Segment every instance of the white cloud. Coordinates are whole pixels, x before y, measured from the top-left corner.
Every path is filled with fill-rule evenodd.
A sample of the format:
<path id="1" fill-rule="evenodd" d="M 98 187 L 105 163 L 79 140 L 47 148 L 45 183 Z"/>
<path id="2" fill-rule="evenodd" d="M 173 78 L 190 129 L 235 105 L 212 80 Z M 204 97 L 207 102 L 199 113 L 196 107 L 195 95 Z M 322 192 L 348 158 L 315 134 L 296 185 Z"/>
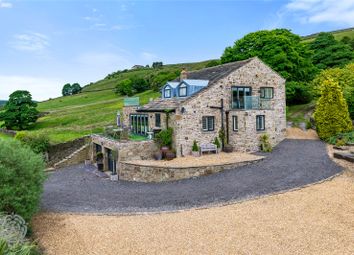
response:
<path id="1" fill-rule="evenodd" d="M 12 3 L 8 2 L 3 2 L 5 1 L 0 0 L 0 8 L 12 8 L 13 7 Z"/>
<path id="2" fill-rule="evenodd" d="M 18 34 L 14 35 L 14 39 L 10 44 L 13 48 L 18 50 L 25 51 L 30 51 L 34 52 L 37 51 L 41 51 L 45 49 L 49 46 L 49 39 L 46 35 L 40 34 L 42 33 L 28 32 L 30 33 Z"/>
<path id="3" fill-rule="evenodd" d="M 11 93 L 17 90 L 25 90 L 29 91 L 32 95 L 33 99 L 39 101 L 57 97 L 61 95 L 61 89 L 64 83 L 65 82 L 58 79 L 43 78 L 41 77 L 19 76 L 14 76 L 0 75 L 0 99 L 5 99 L 6 101 Z"/>
<path id="4" fill-rule="evenodd" d="M 340 0 L 342 1 L 334 0 L 293 0 L 285 6 L 287 12 L 296 14 L 303 23 L 318 23 L 329 22 L 343 24 L 353 26 L 354 24 L 354 0 Z"/>
<path id="5" fill-rule="evenodd" d="M 152 61 L 158 59 L 158 56 L 153 53 L 149 52 L 142 52 L 141 55 L 142 58 L 147 61 Z"/>

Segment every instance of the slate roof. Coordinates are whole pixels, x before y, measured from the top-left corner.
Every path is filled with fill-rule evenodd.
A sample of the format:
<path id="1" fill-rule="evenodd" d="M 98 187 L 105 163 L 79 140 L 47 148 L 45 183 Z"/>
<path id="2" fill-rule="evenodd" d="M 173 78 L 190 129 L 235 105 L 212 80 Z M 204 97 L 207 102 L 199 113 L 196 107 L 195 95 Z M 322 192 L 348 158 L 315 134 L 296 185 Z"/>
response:
<path id="1" fill-rule="evenodd" d="M 212 67 L 206 68 L 200 70 L 188 72 L 187 77 L 188 79 L 199 80 L 208 80 L 210 85 L 215 82 L 230 74 L 232 72 L 240 68 L 248 63 L 253 59 L 251 58 L 246 60 L 228 63 Z M 180 81 L 178 77 L 175 81 L 175 82 Z"/>
<path id="2" fill-rule="evenodd" d="M 169 85 L 173 88 L 175 88 L 181 83 L 179 82 L 170 82 L 172 81 L 165 83 Z"/>
<path id="3" fill-rule="evenodd" d="M 240 68 L 250 62 L 252 58 L 246 60 L 228 63 L 221 65 L 216 66 L 202 69 L 201 70 L 188 72 L 187 78 L 189 78 L 184 81 L 189 81 L 193 83 L 192 80 L 203 80 L 202 84 L 203 83 L 208 83 L 203 88 L 189 97 L 181 99 L 182 98 L 160 99 L 156 99 L 141 107 L 136 111 L 141 112 L 162 112 L 166 110 L 174 110 L 179 107 L 181 103 L 193 97 L 209 87 L 212 84 L 223 78 L 228 75 L 232 72 Z M 179 84 L 180 80 L 179 78 L 169 83 L 175 83 Z M 193 85 L 189 83 L 188 83 L 188 84 Z"/>
<path id="4" fill-rule="evenodd" d="M 166 110 L 174 110 L 179 107 L 179 106 L 185 99 L 176 98 L 173 98 L 169 99 L 156 99 L 146 104 L 138 109 L 137 112 L 162 112 Z"/>
<path id="5" fill-rule="evenodd" d="M 208 85 L 209 81 L 210 80 L 206 80 L 192 79 L 184 79 L 183 82 L 184 82 L 191 86 L 197 86 L 204 87 Z"/>

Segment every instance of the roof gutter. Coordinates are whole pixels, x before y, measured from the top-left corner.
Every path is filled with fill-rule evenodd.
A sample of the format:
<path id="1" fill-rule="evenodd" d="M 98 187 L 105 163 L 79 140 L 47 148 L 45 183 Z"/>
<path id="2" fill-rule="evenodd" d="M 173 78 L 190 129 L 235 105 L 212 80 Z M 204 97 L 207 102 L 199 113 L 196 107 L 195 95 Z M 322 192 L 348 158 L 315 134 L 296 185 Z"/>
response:
<path id="1" fill-rule="evenodd" d="M 176 112 L 176 109 L 137 109 L 136 112 L 157 112 L 166 113 L 166 111 L 171 112 Z"/>

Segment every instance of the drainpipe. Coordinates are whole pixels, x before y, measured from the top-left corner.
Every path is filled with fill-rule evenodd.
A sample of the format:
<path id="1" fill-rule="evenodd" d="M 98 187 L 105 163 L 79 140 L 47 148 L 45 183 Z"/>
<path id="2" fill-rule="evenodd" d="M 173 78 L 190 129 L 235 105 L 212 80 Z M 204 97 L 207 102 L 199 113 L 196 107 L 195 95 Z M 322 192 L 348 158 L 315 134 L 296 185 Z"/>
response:
<path id="1" fill-rule="evenodd" d="M 228 111 L 224 112 L 226 113 L 226 143 L 229 144 L 229 113 Z"/>

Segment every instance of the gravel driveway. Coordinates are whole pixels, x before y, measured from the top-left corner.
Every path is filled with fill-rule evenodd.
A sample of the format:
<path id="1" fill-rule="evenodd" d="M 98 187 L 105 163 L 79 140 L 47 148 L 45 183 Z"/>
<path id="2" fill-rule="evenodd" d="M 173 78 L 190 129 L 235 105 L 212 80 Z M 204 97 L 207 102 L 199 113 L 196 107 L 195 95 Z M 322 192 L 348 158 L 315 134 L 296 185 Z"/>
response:
<path id="1" fill-rule="evenodd" d="M 325 143 L 318 140 L 284 140 L 263 161 L 236 169 L 198 178 L 164 183 L 138 183 L 122 181 L 112 182 L 108 179 L 98 178 L 87 170 L 84 165 L 80 165 L 66 168 L 51 174 L 45 184 L 41 207 L 43 211 L 68 212 L 113 213 L 125 213 L 163 211 L 170 211 L 195 207 L 199 207 L 242 200 L 299 187 L 322 180 L 341 172 L 342 168 L 330 160 L 327 154 Z"/>

